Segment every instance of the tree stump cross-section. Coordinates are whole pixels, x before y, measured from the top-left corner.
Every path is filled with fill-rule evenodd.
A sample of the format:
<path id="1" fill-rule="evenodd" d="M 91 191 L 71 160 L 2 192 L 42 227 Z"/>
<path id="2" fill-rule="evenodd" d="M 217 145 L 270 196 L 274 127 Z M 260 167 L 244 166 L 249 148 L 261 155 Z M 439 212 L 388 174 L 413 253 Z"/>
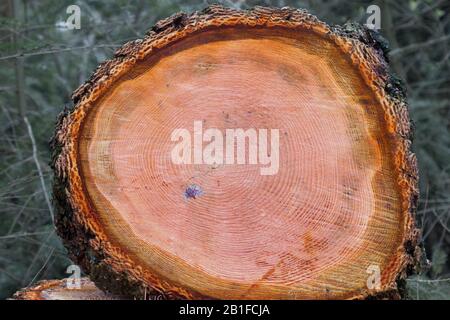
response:
<path id="1" fill-rule="evenodd" d="M 301 9 L 256 7 L 245 12 L 216 6 L 211 7 L 189 15 L 180 13 L 159 22 L 141 39 L 127 43 L 97 69 L 90 79 L 73 94 L 74 107 L 60 115 L 53 141 L 54 195 L 58 213 L 55 224 L 72 257 L 99 287 L 121 295 L 140 297 L 146 292 L 161 292 L 172 298 L 257 299 L 340 299 L 400 296 L 402 280 L 416 268 L 420 251 L 414 220 L 418 191 L 416 157 L 410 150 L 411 128 L 404 94 L 397 80 L 389 73 L 385 49 L 374 32 L 355 25 L 331 27 Z M 245 157 L 238 161 L 237 153 L 227 158 L 227 133 L 241 129 L 244 134 Z M 213 146 L 215 163 L 208 162 L 208 142 Z M 182 155 L 178 162 L 172 157 L 177 144 Z"/>

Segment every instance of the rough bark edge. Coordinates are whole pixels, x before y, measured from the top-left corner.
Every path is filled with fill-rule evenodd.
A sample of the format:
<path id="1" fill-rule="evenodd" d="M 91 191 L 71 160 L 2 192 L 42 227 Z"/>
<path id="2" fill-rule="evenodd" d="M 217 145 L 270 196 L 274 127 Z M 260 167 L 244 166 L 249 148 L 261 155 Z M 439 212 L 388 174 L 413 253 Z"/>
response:
<path id="1" fill-rule="evenodd" d="M 82 122 L 89 109 L 111 84 L 137 63 L 158 50 L 192 34 L 207 29 L 240 26 L 254 27 L 259 26 L 309 30 L 332 41 L 346 54 L 359 69 L 366 83 L 374 92 L 384 111 L 387 130 L 393 137 L 393 157 L 398 175 L 398 186 L 401 191 L 404 222 L 404 236 L 403 241 L 391 263 L 382 273 L 383 287 L 376 292 L 363 291 L 355 296 L 343 297 L 356 299 L 375 298 L 404 298 L 404 284 L 407 276 L 420 270 L 422 253 L 419 230 L 416 226 L 414 217 L 418 199 L 418 170 L 416 156 L 411 151 L 412 127 L 409 119 L 405 94 L 400 81 L 389 72 L 387 62 L 387 47 L 381 36 L 365 27 L 354 24 L 342 26 L 329 26 L 304 10 L 286 7 L 278 8 L 257 7 L 246 11 L 240 11 L 213 4 L 202 11 L 188 15 L 182 12 L 160 21 L 141 39 L 129 42 L 116 51 L 114 58 L 101 64 L 87 82 L 80 86 L 72 95 L 74 106 L 71 110 L 66 109 L 59 117 L 51 144 L 53 152 L 52 165 L 55 173 L 54 182 L 54 200 L 57 211 L 56 222 L 57 229 L 72 257 L 100 288 L 106 288 L 118 294 L 130 294 L 136 297 L 142 297 L 144 292 L 152 290 L 171 298 L 206 298 L 195 292 L 191 292 L 158 278 L 131 260 L 128 254 L 110 243 L 98 222 L 94 212 L 83 192 L 83 186 L 78 172 L 77 157 L 78 133 Z M 143 283 L 151 283 L 151 289 Z"/>
<path id="2" fill-rule="evenodd" d="M 16 292 L 10 300 L 53 300 L 51 299 L 47 299 L 42 296 L 42 292 L 46 290 L 53 289 L 74 290 L 78 289 L 66 289 L 66 279 L 62 279 L 60 280 L 44 280 L 40 281 L 34 285 L 20 290 L 21 291 Z M 104 293 L 98 288 L 99 299 L 104 300 L 117 300 L 121 298 L 110 294 Z M 94 285 L 88 278 L 80 278 L 81 286 L 81 290 L 88 285 Z M 80 300 L 93 300 L 91 295 L 87 295 L 85 299 Z"/>

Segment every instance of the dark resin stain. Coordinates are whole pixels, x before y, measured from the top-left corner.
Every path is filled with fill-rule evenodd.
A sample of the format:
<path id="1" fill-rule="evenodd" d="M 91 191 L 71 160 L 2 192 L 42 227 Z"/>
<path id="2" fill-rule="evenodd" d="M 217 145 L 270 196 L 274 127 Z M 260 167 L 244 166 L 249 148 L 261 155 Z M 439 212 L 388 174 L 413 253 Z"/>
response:
<path id="1" fill-rule="evenodd" d="M 191 198 L 195 199 L 203 194 L 203 191 L 200 186 L 199 186 L 195 184 L 190 184 L 186 189 L 184 193 L 185 198 L 187 199 L 191 199 Z"/>

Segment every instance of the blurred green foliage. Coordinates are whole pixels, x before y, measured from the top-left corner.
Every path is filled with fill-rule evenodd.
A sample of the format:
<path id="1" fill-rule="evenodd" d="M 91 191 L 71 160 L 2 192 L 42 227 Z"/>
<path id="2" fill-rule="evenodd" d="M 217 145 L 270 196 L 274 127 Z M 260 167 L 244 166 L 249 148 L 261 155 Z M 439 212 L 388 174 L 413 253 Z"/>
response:
<path id="1" fill-rule="evenodd" d="M 188 12 L 204 8 L 210 1 L 179 0 L 131 1 L 120 0 L 109 1 L 41 0 L 37 1 L 5 0 L 0 3 L 0 190 L 0 298 L 7 298 L 15 291 L 40 279 L 64 277 L 67 266 L 71 264 L 52 226 L 50 210 L 46 202 L 36 162 L 39 161 L 47 193 L 51 190 L 52 173 L 48 165 L 50 157 L 48 141 L 53 131 L 56 116 L 70 101 L 70 93 L 87 79 L 99 63 L 112 56 L 115 49 L 127 41 L 142 37 L 157 20 L 182 10 Z M 449 1 L 429 0 L 365 1 L 227 0 L 219 2 L 227 6 L 244 9 L 256 5 L 303 7 L 330 24 L 342 24 L 349 21 L 365 23 L 367 18 L 366 7 L 376 3 L 381 9 L 381 32 L 391 43 L 390 59 L 393 71 L 403 79 L 407 89 L 411 115 L 416 129 L 414 148 L 419 160 L 421 184 L 421 193 L 418 219 L 422 227 L 428 256 L 433 260 L 432 268 L 420 276 L 408 279 L 408 286 L 411 297 L 419 299 L 450 299 L 450 269 L 448 255 L 450 251 L 450 100 L 450 5 Z M 81 30 L 67 30 L 62 24 L 67 18 L 66 7 L 75 3 L 81 7 Z M 36 143 L 36 158 L 33 158 L 33 146 L 22 116 L 28 117 Z M 22 92 L 24 99 L 23 115 L 20 114 L 18 92 Z M 23 60 L 24 81 L 18 81 L 17 72 L 21 65 Z M 13 1 L 17 10 L 11 10 Z"/>

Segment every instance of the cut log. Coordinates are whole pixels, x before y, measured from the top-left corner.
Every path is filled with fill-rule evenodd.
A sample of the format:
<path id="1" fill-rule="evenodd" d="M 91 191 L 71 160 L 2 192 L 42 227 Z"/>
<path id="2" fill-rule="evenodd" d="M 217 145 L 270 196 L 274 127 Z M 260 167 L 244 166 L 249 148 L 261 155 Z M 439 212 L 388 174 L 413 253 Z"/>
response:
<path id="1" fill-rule="evenodd" d="M 416 157 L 410 150 L 411 130 L 404 93 L 398 81 L 388 71 L 385 47 L 377 34 L 361 26 L 331 27 L 304 11 L 290 8 L 277 9 L 258 7 L 248 11 L 238 11 L 212 5 L 203 11 L 188 15 L 181 13 L 157 23 L 143 39 L 130 42 L 117 51 L 114 58 L 102 64 L 91 78 L 73 94 L 74 108 L 63 113 L 59 120 L 53 141 L 55 178 L 54 195 L 58 211 L 57 228 L 73 258 L 98 286 L 119 294 L 140 296 L 148 289 L 180 298 L 284 299 L 398 297 L 403 279 L 416 268 L 420 250 L 414 216 L 418 192 Z M 242 145 L 231 134 L 248 134 Z"/>
<path id="2" fill-rule="evenodd" d="M 68 281 L 72 281 L 71 279 L 53 280 L 45 280 L 41 281 L 34 286 L 21 290 L 14 294 L 12 300 L 120 300 L 121 297 L 105 293 L 97 288 L 94 283 L 87 278 L 80 278 L 80 287 L 68 287 L 67 285 Z"/>

